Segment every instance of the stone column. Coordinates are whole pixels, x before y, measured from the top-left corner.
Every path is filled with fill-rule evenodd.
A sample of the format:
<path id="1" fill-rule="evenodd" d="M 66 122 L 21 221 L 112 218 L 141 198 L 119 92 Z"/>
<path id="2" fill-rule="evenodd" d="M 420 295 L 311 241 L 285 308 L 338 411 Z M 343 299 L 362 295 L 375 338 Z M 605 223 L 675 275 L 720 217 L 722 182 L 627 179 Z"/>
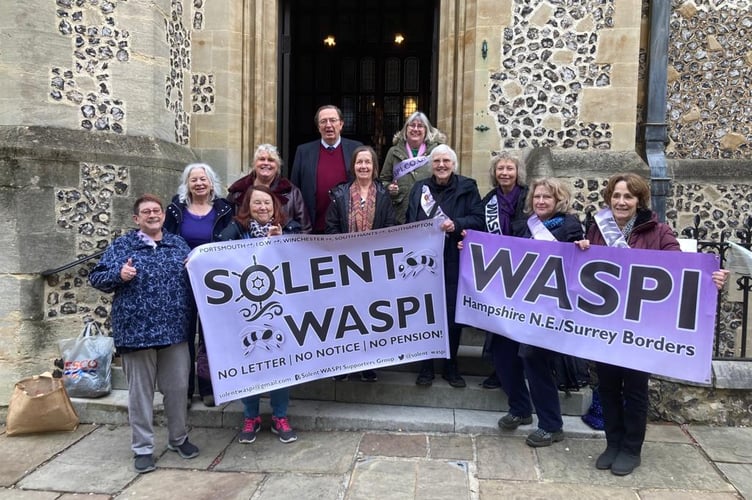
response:
<path id="1" fill-rule="evenodd" d="M 117 2 L 111 1 L 90 2 L 31 0 L 24 2 L 5 2 L 0 28 L 3 38 L 0 65 L 4 70 L 4 91 L 0 108 L 0 199 L 3 216 L 0 220 L 0 382 L 0 401 L 6 401 L 13 383 L 21 377 L 52 369 L 51 360 L 58 355 L 56 340 L 79 334 L 84 314 L 106 323 L 110 296 L 94 293 L 85 280 L 90 264 L 77 266 L 44 279 L 39 274 L 100 250 L 131 224 L 131 204 L 138 195 L 150 191 L 168 200 L 175 192 L 183 165 L 197 159 L 188 146 L 190 139 L 189 89 L 192 12 L 175 0 Z"/>

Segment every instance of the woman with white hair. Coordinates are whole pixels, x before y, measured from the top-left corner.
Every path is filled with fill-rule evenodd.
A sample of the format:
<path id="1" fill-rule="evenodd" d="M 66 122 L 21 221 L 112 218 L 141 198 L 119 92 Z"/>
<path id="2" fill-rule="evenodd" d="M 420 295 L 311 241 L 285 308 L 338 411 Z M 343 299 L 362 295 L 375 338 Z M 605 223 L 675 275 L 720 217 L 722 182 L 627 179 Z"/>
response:
<path id="1" fill-rule="evenodd" d="M 433 149 L 446 141 L 446 136 L 432 125 L 426 115 L 417 110 L 408 117 L 402 129 L 395 134 L 393 140 L 393 146 L 388 150 L 379 178 L 386 188 L 391 198 L 398 223 L 403 224 L 408 205 L 408 196 L 412 187 L 416 181 L 424 179 L 432 175 L 431 166 L 428 160 L 428 156 Z"/>
<path id="2" fill-rule="evenodd" d="M 456 154 L 448 145 L 439 145 L 431 151 L 429 158 L 431 167 L 431 176 L 415 183 L 410 192 L 406 221 L 413 222 L 437 218 L 441 220 L 440 229 L 446 233 L 444 248 L 444 266 L 446 306 L 449 333 L 450 358 L 444 365 L 443 378 L 453 387 L 461 388 L 467 385 L 459 373 L 456 362 L 462 327 L 455 322 L 455 310 L 459 270 L 459 254 L 458 243 L 462 238 L 462 232 L 469 229 L 481 231 L 484 227 L 483 209 L 476 181 L 471 178 L 462 176 L 455 173 L 458 167 Z M 431 385 L 434 378 L 433 359 L 423 361 L 416 381 L 418 385 Z"/>
<path id="3" fill-rule="evenodd" d="M 177 191 L 166 211 L 166 216 L 163 229 L 168 232 L 179 235 L 186 241 L 191 249 L 203 244 L 218 240 L 219 235 L 230 223 L 234 214 L 232 204 L 217 195 L 220 181 L 216 173 L 209 165 L 202 163 L 194 163 L 186 166 L 181 176 L 181 181 Z M 208 370 L 201 326 L 198 320 L 196 305 L 192 304 L 189 320 L 193 328 L 188 342 L 191 362 L 190 376 L 188 383 L 188 406 L 190 407 L 195 388 L 194 383 L 197 361 L 199 370 L 198 383 L 199 394 L 206 406 L 214 406 L 213 392 Z M 196 328 L 198 332 L 199 344 L 198 360 L 195 343 Z"/>

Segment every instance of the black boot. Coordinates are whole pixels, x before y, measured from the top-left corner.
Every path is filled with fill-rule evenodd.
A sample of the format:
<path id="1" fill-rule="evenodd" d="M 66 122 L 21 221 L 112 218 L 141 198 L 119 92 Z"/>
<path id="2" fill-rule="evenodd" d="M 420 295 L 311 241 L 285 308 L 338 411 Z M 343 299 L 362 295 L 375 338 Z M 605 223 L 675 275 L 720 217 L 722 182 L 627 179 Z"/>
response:
<path id="1" fill-rule="evenodd" d="M 611 468 L 619 452 L 618 446 L 607 445 L 606 449 L 597 459 L 595 465 L 597 469 L 602 470 L 607 470 Z"/>
<path id="2" fill-rule="evenodd" d="M 631 454 L 622 450 L 617 455 L 611 467 L 612 474 L 619 476 L 623 476 L 631 474 L 635 468 L 639 466 L 641 462 L 640 456 L 638 455 Z"/>
<path id="3" fill-rule="evenodd" d="M 462 388 L 466 387 L 466 383 L 464 379 L 460 376 L 458 372 L 456 363 L 450 360 L 446 362 L 444 372 L 442 378 L 448 382 L 450 386 L 457 388 Z"/>
<path id="4" fill-rule="evenodd" d="M 432 385 L 432 382 L 434 378 L 433 360 L 425 360 L 421 363 L 421 367 L 418 375 L 416 379 L 416 385 L 428 386 Z"/>

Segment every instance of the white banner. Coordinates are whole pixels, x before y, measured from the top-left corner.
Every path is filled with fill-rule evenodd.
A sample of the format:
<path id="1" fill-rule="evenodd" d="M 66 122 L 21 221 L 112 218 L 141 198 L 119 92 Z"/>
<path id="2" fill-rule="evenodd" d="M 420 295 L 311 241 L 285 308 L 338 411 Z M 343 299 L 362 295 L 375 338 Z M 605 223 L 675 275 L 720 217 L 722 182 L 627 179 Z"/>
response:
<path id="1" fill-rule="evenodd" d="M 291 235 L 205 244 L 194 249 L 188 259 L 187 266 L 203 327 L 215 397 L 218 403 L 335 375 L 432 358 L 448 357 L 443 261 L 444 234 L 435 220 L 366 232 L 331 235 Z"/>

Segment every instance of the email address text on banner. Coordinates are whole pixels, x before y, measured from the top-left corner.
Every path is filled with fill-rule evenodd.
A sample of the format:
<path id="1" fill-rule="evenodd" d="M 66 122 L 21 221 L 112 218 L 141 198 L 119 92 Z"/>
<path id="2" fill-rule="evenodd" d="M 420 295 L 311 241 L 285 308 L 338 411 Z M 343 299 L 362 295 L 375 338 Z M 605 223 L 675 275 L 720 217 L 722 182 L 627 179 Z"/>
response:
<path id="1" fill-rule="evenodd" d="M 198 247 L 190 254 L 187 266 L 203 328 L 216 401 L 220 403 L 300 383 L 351 372 L 438 357 L 448 357 L 443 270 L 444 235 L 432 220 L 368 232 L 331 235 L 291 235 L 213 243 Z"/>

